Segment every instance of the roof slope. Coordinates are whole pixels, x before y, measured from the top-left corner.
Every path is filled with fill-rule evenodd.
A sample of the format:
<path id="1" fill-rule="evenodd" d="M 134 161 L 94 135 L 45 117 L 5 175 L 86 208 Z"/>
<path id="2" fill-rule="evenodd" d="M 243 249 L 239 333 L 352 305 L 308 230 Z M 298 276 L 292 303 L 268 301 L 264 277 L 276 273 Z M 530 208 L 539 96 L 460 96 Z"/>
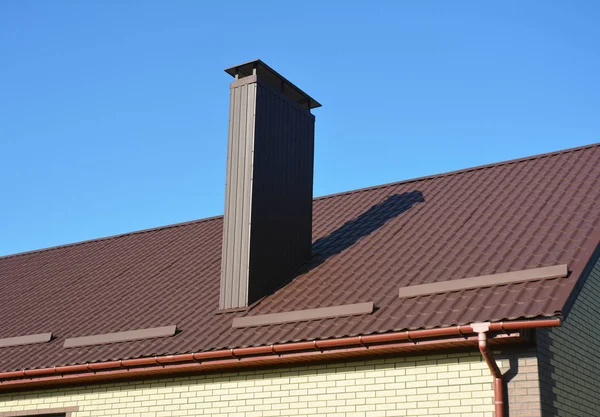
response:
<path id="1" fill-rule="evenodd" d="M 222 217 L 218 217 L 0 258 L 0 338 L 53 331 L 57 339 L 45 344 L 0 348 L 0 371 L 225 348 L 461 324 L 479 321 L 556 315 L 561 309 L 600 239 L 600 144 L 319 198 L 314 201 L 313 261 L 290 283 L 261 302 L 249 312 L 218 313 Z M 567 263 L 572 274 L 568 277 L 399 299 L 398 287 L 548 266 Z M 235 329 L 231 327 L 232 317 L 363 302 L 374 301 L 378 311 L 369 315 Z M 173 337 L 64 349 L 65 338 L 171 325 L 175 323 L 182 332 Z"/>

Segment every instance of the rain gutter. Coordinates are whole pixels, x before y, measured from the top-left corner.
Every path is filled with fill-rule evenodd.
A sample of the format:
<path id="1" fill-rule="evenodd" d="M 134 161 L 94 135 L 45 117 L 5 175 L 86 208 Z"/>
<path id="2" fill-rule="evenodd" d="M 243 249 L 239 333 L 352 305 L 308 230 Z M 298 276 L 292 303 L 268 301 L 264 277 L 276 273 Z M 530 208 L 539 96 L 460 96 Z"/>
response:
<path id="1" fill-rule="evenodd" d="M 454 345 L 459 346 L 467 341 L 475 341 L 474 335 L 478 336 L 480 349 L 484 359 L 492 371 L 495 379 L 495 397 L 502 393 L 502 381 L 500 372 L 488 347 L 487 333 L 492 332 L 508 333 L 520 330 L 559 326 L 561 322 L 558 318 L 550 319 L 484 323 L 478 323 L 441 328 L 427 329 L 333 339 L 320 340 L 221 350 L 100 362 L 35 369 L 27 369 L 0 373 L 0 390 L 19 389 L 68 383 L 83 383 L 141 377 L 152 375 L 187 373 L 237 368 L 248 366 L 259 366 L 355 356 L 361 356 L 378 352 L 385 353 L 405 350 L 408 343 L 414 351 L 436 348 L 447 348 Z M 504 414 L 496 414 L 500 417 Z"/>

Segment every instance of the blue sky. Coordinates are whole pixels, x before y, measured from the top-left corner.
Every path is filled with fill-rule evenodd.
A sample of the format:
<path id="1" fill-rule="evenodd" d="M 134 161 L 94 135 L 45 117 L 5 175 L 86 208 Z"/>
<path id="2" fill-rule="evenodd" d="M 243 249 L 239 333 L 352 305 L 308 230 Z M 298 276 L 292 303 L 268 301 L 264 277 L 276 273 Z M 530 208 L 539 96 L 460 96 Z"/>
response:
<path id="1" fill-rule="evenodd" d="M 0 1 L 0 247 L 2 255 L 221 214 L 223 210 L 229 88 L 230 78 L 222 69 L 259 57 L 324 104 L 316 114 L 315 196 L 426 175 L 600 141 L 600 2 L 531 1 L 509 2 L 443 1 L 338 2 L 332 1 L 275 2 L 253 1 L 235 2 L 159 1 L 50 2 Z"/>

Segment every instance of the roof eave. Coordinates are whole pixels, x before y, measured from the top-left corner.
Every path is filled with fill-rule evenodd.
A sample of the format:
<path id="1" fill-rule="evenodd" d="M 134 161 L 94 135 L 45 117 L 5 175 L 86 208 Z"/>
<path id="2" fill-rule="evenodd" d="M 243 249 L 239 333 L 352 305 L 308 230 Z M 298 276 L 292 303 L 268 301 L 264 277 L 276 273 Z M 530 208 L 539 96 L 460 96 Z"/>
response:
<path id="1" fill-rule="evenodd" d="M 152 376 L 208 372 L 260 366 L 289 364 L 406 352 L 422 352 L 434 350 L 473 347 L 477 346 L 477 324 L 456 326 L 331 339 L 243 348 L 122 360 L 7 372 L 0 373 L 0 391 L 31 389 L 58 385 L 103 382 Z M 489 332 L 500 332 L 489 340 L 494 344 L 521 343 L 525 341 L 517 331 L 546 327 L 555 327 L 561 324 L 561 318 L 547 318 L 535 320 L 526 320 L 488 323 Z"/>

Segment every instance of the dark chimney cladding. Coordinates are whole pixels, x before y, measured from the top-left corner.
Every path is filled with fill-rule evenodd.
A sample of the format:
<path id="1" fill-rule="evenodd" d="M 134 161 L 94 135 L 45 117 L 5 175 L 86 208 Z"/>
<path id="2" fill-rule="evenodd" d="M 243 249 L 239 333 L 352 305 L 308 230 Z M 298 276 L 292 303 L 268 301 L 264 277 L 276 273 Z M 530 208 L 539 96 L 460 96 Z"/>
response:
<path id="1" fill-rule="evenodd" d="M 311 255 L 314 130 L 315 117 L 309 111 L 321 105 L 261 61 L 257 60 L 224 70 L 236 79 L 230 84 L 230 105 L 226 191 L 219 308 L 224 309 L 245 307 L 267 295 L 290 280 L 294 273 Z"/>

